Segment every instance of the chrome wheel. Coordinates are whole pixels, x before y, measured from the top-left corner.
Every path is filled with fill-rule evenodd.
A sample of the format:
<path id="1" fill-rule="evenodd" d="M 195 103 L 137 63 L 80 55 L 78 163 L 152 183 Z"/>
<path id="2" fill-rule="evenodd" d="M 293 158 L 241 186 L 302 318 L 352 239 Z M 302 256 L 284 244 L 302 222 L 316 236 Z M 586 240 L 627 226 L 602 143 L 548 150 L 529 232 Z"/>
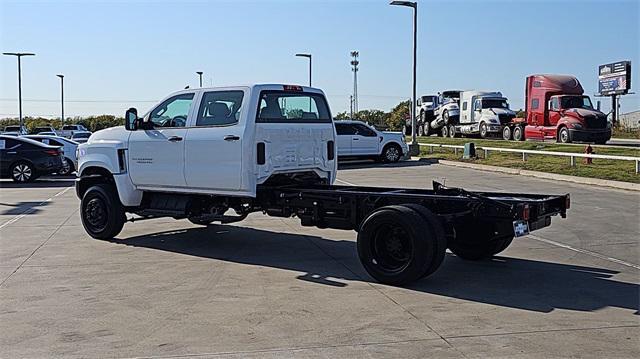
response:
<path id="1" fill-rule="evenodd" d="M 562 143 L 566 143 L 570 142 L 569 137 L 569 133 L 567 129 L 566 128 L 562 128 L 559 134 L 559 141 Z"/>
<path id="2" fill-rule="evenodd" d="M 33 171 L 30 165 L 23 163 L 21 163 L 14 166 L 11 172 L 12 175 L 12 179 L 17 182 L 29 182 L 33 177 Z"/>
<path id="3" fill-rule="evenodd" d="M 63 161 L 63 166 L 58 173 L 60 175 L 67 175 L 71 173 L 72 169 L 72 167 L 71 163 L 69 159 L 65 158 Z"/>
<path id="4" fill-rule="evenodd" d="M 397 147 L 393 146 L 389 146 L 385 151 L 385 159 L 389 162 L 395 162 L 399 160 L 400 156 L 400 152 Z"/>

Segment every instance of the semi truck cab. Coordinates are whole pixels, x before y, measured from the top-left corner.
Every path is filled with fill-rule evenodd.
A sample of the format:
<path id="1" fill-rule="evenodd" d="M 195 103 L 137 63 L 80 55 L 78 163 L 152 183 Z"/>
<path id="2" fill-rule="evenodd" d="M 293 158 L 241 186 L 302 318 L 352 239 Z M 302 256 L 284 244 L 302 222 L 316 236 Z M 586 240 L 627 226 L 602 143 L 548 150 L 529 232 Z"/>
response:
<path id="1" fill-rule="evenodd" d="M 488 136 L 493 133 L 501 133 L 504 125 L 510 123 L 515 116 L 515 112 L 510 109 L 507 98 L 503 97 L 502 92 L 468 91 L 464 91 L 461 95 L 460 126 L 456 126 L 455 132 L 459 132 L 463 134 L 478 134 L 483 138 Z"/>
<path id="2" fill-rule="evenodd" d="M 533 75 L 527 77 L 525 93 L 526 97 L 525 104 L 527 116 L 526 120 L 525 135 L 526 139 L 554 139 L 559 142 L 566 143 L 575 141 L 592 142 L 602 144 L 607 142 L 611 137 L 611 126 L 605 114 L 594 108 L 589 97 L 584 95 L 584 91 L 578 79 L 572 76 L 564 75 Z"/>

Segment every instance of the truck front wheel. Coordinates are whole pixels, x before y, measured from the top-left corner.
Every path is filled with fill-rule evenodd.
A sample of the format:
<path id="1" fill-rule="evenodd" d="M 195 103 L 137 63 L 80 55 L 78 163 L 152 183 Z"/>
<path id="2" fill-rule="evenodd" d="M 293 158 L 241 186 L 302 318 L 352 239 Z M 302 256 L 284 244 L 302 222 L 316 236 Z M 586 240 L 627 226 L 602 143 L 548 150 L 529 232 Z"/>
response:
<path id="1" fill-rule="evenodd" d="M 480 137 L 484 139 L 485 138 L 487 137 L 488 133 L 488 128 L 486 124 L 487 123 L 482 122 L 479 129 Z"/>
<path id="2" fill-rule="evenodd" d="M 571 141 L 571 139 L 569 131 L 566 127 L 562 127 L 564 128 L 561 128 L 558 134 L 558 142 L 565 143 L 570 143 Z"/>
<path id="3" fill-rule="evenodd" d="M 81 218 L 83 226 L 88 234 L 92 237 L 98 239 L 111 239 L 120 233 L 126 220 L 124 208 L 119 199 L 118 195 L 113 186 L 105 183 L 101 183 L 91 187 L 85 192 L 81 202 Z"/>
<path id="4" fill-rule="evenodd" d="M 365 269 L 373 278 L 382 283 L 393 285 L 403 285 L 415 281 L 432 273 L 439 267 L 444 256 L 445 249 L 443 231 L 437 227 L 441 224 L 435 218 L 426 208 L 418 209 L 404 205 L 393 205 L 379 208 L 367 217 L 362 223 L 357 240 L 358 255 Z"/>

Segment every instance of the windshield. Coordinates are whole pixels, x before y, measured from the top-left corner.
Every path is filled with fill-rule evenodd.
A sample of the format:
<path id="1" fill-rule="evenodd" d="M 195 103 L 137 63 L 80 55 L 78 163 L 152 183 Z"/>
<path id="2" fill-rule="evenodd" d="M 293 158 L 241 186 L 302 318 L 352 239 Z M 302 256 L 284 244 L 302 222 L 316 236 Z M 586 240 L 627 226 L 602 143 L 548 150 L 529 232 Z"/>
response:
<path id="1" fill-rule="evenodd" d="M 561 96 L 561 108 L 564 109 L 578 108 L 589 109 L 593 109 L 593 107 L 590 98 L 587 96 Z"/>
<path id="2" fill-rule="evenodd" d="M 20 127 L 18 126 L 8 126 L 3 130 L 8 131 L 19 131 L 20 129 Z"/>
<path id="3" fill-rule="evenodd" d="M 482 109 L 499 108 L 507 109 L 509 108 L 508 103 L 506 99 L 483 99 L 482 102 Z"/>
<path id="4" fill-rule="evenodd" d="M 72 138 L 89 138 L 91 135 L 91 133 L 77 133 L 73 135 Z"/>

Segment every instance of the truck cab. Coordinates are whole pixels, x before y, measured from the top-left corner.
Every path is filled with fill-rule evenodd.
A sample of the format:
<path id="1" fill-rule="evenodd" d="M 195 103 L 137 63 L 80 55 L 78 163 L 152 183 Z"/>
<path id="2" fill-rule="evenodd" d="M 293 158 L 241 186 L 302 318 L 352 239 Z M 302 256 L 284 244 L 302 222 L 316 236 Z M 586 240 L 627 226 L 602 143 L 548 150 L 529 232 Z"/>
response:
<path id="1" fill-rule="evenodd" d="M 526 138 L 539 140 L 552 139 L 565 143 L 576 141 L 606 143 L 611 137 L 611 125 L 608 121 L 606 114 L 594 108 L 589 97 L 584 95 L 584 91 L 578 79 L 572 76 L 564 75 L 533 75 L 527 77 L 525 93 L 526 122 L 525 133 Z"/>
<path id="2" fill-rule="evenodd" d="M 515 116 L 515 112 L 510 109 L 507 98 L 504 97 L 501 92 L 475 91 L 465 91 L 461 93 L 460 126 L 456 128 L 456 132 L 464 134 L 478 134 L 483 138 L 493 134 L 502 133 L 503 126 L 511 122 Z"/>
<path id="3" fill-rule="evenodd" d="M 192 193 L 254 197 L 258 186 L 267 182 L 308 182 L 331 184 L 335 180 L 337 167 L 334 129 L 328 104 L 322 91 L 313 88 L 288 85 L 255 85 L 251 86 L 181 90 L 168 96 L 139 118 L 135 109 L 127 111 L 126 126 L 106 129 L 94 133 L 86 144 L 79 145 L 78 172 L 81 181 L 95 173 L 107 172 L 113 178 L 122 204 L 126 206 L 140 206 L 144 194 L 152 193 Z M 79 197 L 86 186 L 78 185 Z"/>

